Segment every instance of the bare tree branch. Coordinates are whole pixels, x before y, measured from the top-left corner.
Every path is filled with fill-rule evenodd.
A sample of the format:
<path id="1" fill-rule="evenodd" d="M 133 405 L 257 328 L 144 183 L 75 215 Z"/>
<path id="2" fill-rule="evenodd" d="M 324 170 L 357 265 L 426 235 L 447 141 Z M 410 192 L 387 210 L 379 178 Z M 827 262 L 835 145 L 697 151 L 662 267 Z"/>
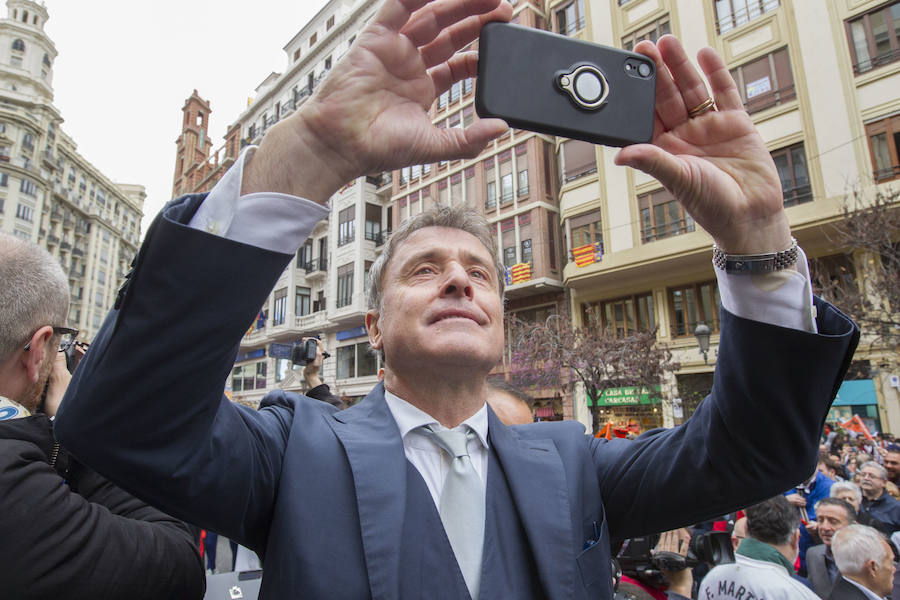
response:
<path id="1" fill-rule="evenodd" d="M 511 374 L 514 382 L 519 386 L 557 389 L 563 392 L 576 381 L 580 381 L 593 399 L 599 399 L 607 389 L 630 386 L 646 388 L 654 401 L 660 400 L 656 389 L 662 384 L 666 372 L 677 370 L 681 366 L 672 360 L 672 352 L 657 340 L 656 331 L 642 332 L 619 338 L 613 330 L 602 327 L 599 312 L 594 308 L 587 310 L 588 324 L 580 329 L 573 328 L 568 313 L 553 314 L 543 322 L 532 323 L 513 320 L 511 325 L 516 341 L 511 363 Z M 598 403 L 594 401 L 591 409 L 594 432 L 600 428 Z"/>

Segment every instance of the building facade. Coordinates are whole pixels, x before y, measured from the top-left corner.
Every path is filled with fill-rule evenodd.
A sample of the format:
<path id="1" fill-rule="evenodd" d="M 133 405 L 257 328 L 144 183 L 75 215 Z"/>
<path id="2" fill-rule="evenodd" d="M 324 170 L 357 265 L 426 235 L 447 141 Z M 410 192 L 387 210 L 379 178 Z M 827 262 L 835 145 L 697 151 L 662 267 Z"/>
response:
<path id="1" fill-rule="evenodd" d="M 28 0 L 7 0 L 7 17 L 0 22 L 0 189 L 0 230 L 36 242 L 58 258 L 69 277 L 71 296 L 69 325 L 82 331 L 81 339 L 91 340 L 114 302 L 117 290 L 138 247 L 143 203 L 146 195 L 143 186 L 114 184 L 78 152 L 76 143 L 61 129 L 63 117 L 53 103 L 53 63 L 57 55 L 56 47 L 43 30 L 49 15 L 44 5 Z"/>
<path id="2" fill-rule="evenodd" d="M 784 201 L 794 234 L 811 259 L 814 281 L 834 265 L 846 265 L 858 282 L 864 257 L 846 255 L 848 249 L 835 246 L 831 228 L 841 218 L 844 200 L 855 188 L 871 196 L 896 184 L 898 165 L 900 91 L 900 2 L 844 0 L 823 3 L 798 0 L 721 0 L 700 3 L 680 0 L 565 0 L 548 4 L 549 18 L 555 31 L 630 50 L 638 41 L 672 33 L 681 39 L 691 57 L 707 45 L 721 53 L 735 79 L 747 109 L 768 146 L 782 180 Z M 585 305 L 598 306 L 605 324 L 623 332 L 658 327 L 658 338 L 673 348 L 682 366 L 666 387 L 663 405 L 601 406 L 615 423 L 635 419 L 645 426 L 678 422 L 689 415 L 711 385 L 717 347 L 719 298 L 710 259 L 711 238 L 699 228 L 658 182 L 638 172 L 613 166 L 614 149 L 593 146 L 594 160 L 583 170 L 581 155 L 592 151 L 580 142 L 562 142 L 560 156 L 564 184 L 559 195 L 568 251 L 600 235 L 604 251 L 600 261 L 579 266 L 573 259 L 565 267 L 564 282 L 571 291 L 571 310 L 578 320 Z M 867 343 L 864 336 L 855 377 L 871 382 L 869 395 L 841 408 L 841 412 L 861 414 L 875 430 L 900 431 L 900 404 L 890 376 L 897 373 L 897 350 Z M 699 352 L 695 332 L 701 322 L 713 332 L 708 365 Z M 569 146 L 577 157 L 571 166 Z"/>
<path id="3" fill-rule="evenodd" d="M 682 365 L 663 386 L 661 404 L 640 393 L 611 394 L 598 409 L 615 425 L 637 424 L 640 429 L 682 422 L 711 388 L 719 337 L 719 297 L 711 261 L 711 240 L 658 182 L 638 172 L 613 165 L 614 149 L 514 129 L 489 145 L 477 159 L 418 165 L 356 179 L 332 198 L 330 219 L 321 222 L 276 286 L 244 340 L 230 385 L 235 398 L 254 403 L 272 386 L 302 390 L 299 376 L 284 359 L 272 355 L 272 343 L 288 343 L 319 333 L 335 358 L 325 362 L 324 378 L 349 399 L 359 398 L 375 383 L 379 360 L 367 351 L 362 294 L 365 274 L 390 230 L 436 202 L 466 205 L 484 214 L 496 229 L 498 251 L 508 269 L 507 313 L 523 320 L 541 320 L 565 307 L 580 327 L 587 307 L 600 311 L 602 324 L 620 335 L 652 329 Z M 867 258 L 836 245 L 830 229 L 840 220 L 847 192 L 885 190 L 899 179 L 900 111 L 900 1 L 838 0 L 822 4 L 791 0 L 719 0 L 701 3 L 682 0 L 514 0 L 514 22 L 625 49 L 670 32 L 678 36 L 692 56 L 703 46 L 712 46 L 724 57 L 753 119 L 768 146 L 782 180 L 785 204 L 794 233 L 810 258 L 815 282 L 838 266 L 859 283 Z M 228 130 L 225 146 L 211 156 L 204 125 L 209 106 L 197 97 L 186 102 L 184 143 L 180 141 L 175 190 L 207 189 L 245 144 L 258 142 L 268 127 L 295 111 L 347 49 L 378 3 L 370 0 L 332 0 L 284 48 L 289 62 L 285 74 L 270 74 L 258 88 L 255 101 Z M 853 378 L 835 405 L 841 415 L 861 414 L 874 429 L 900 432 L 900 402 L 891 381 L 897 370 L 897 350 L 869 342 L 858 351 Z M 439 97 L 429 113 L 439 127 L 464 127 L 475 119 L 473 81 L 461 81 Z M 536 415 L 541 418 L 576 418 L 590 425 L 589 411 L 583 390 L 537 390 Z M 712 332 L 708 353 L 700 353 L 696 333 L 702 323 Z M 510 352 L 491 376 L 507 377 Z M 197 173 L 190 186 L 179 188 L 191 173 Z"/>

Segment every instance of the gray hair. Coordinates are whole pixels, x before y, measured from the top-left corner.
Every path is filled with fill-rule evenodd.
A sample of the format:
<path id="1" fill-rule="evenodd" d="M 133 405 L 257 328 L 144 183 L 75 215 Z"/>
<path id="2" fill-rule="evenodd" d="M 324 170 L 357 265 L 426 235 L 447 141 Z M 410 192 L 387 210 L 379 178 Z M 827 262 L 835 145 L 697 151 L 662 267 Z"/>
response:
<path id="1" fill-rule="evenodd" d="M 878 472 L 878 476 L 882 479 L 887 480 L 888 474 L 886 468 L 881 465 L 873 460 L 871 460 L 861 464 L 858 468 L 860 471 L 864 468 L 873 468 Z"/>
<path id="2" fill-rule="evenodd" d="M 500 294 L 502 299 L 505 287 L 505 268 L 499 257 L 491 225 L 482 215 L 461 205 L 453 206 L 437 205 L 430 209 L 403 223 L 389 238 L 382 253 L 370 267 L 366 284 L 366 296 L 368 310 L 382 311 L 383 294 L 382 281 L 385 269 L 403 242 L 415 232 L 428 227 L 444 227 L 462 230 L 476 237 L 489 252 L 497 273 Z"/>
<path id="3" fill-rule="evenodd" d="M 880 565 L 888 551 L 882 542 L 886 541 L 882 534 L 872 527 L 858 524 L 853 524 L 840 529 L 834 536 L 832 540 L 832 552 L 839 571 L 843 574 L 857 575 L 863 572 L 868 561 L 874 560 Z"/>
<path id="4" fill-rule="evenodd" d="M 22 240 L 8 234 L 0 233 L 0 320 L 0 359 L 4 359 L 26 344 L 35 331 L 45 325 L 64 326 L 69 306 L 69 290 L 67 278 L 59 263 L 44 249 L 29 241 Z"/>
<path id="5" fill-rule="evenodd" d="M 832 484 L 830 491 L 830 497 L 836 497 L 839 492 L 844 490 L 851 491 L 854 495 L 859 505 L 862 501 L 862 494 L 858 485 L 851 481 L 840 481 Z"/>

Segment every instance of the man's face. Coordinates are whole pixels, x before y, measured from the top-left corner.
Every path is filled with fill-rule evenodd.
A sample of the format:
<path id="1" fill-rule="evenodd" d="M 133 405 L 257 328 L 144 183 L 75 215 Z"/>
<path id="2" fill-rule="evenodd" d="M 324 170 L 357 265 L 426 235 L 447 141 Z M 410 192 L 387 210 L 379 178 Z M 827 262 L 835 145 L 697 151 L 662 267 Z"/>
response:
<path id="1" fill-rule="evenodd" d="M 830 479 L 834 480 L 836 475 L 835 470 L 831 468 L 829 468 L 827 464 L 823 462 L 819 462 L 817 466 L 817 470 L 824 475 Z"/>
<path id="2" fill-rule="evenodd" d="M 860 471 L 859 485 L 866 497 L 875 499 L 880 497 L 884 490 L 886 480 L 880 476 L 878 470 L 869 466 L 863 466 Z"/>
<path id="3" fill-rule="evenodd" d="M 888 472 L 888 476 L 892 481 L 897 479 L 900 474 L 900 453 L 896 452 L 889 452 L 884 456 L 883 465 Z"/>
<path id="4" fill-rule="evenodd" d="M 875 577 L 875 584 L 872 591 L 881 596 L 886 597 L 890 596 L 892 592 L 895 569 L 893 562 L 893 553 L 886 541 L 882 540 L 882 544 L 884 548 L 885 555 L 881 562 L 881 566 L 878 570 Z"/>
<path id="5" fill-rule="evenodd" d="M 461 230 L 441 227 L 428 227 L 415 232 L 402 242 L 383 273 L 383 289 L 382 314 L 370 313 L 368 321 L 370 342 L 374 348 L 384 348 L 388 369 L 401 376 L 421 370 L 472 368 L 487 372 L 501 359 L 503 344 L 503 310 L 496 270 L 489 252 L 475 236 Z"/>
<path id="6" fill-rule="evenodd" d="M 816 520 L 818 524 L 817 530 L 819 535 L 826 547 L 830 547 L 833 535 L 838 531 L 849 524 L 849 518 L 846 511 L 841 506 L 827 505 L 821 505 L 816 512 Z"/>
<path id="7" fill-rule="evenodd" d="M 846 501 L 852 505 L 857 512 L 859 509 L 859 503 L 856 496 L 852 491 L 848 490 L 841 490 L 835 494 L 835 497 Z"/>

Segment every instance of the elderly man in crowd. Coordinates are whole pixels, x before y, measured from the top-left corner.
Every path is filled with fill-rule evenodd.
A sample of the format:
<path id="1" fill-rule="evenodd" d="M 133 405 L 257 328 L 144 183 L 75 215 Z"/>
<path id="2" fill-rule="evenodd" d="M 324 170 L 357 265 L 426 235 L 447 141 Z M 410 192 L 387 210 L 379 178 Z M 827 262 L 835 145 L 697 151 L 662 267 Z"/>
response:
<path id="1" fill-rule="evenodd" d="M 895 568 L 892 549 L 882 535 L 875 529 L 864 525 L 854 524 L 843 528 L 835 534 L 832 544 L 834 558 L 841 575 L 835 582 L 828 600 L 880 600 L 890 595 L 892 590 Z"/>
<path id="2" fill-rule="evenodd" d="M 68 279 L 55 258 L 34 244 L 0 232 L 0 466 L 0 531 L 4 532 L 0 548 L 0 596 L 19 600 L 52 598 L 57 600 L 93 598 L 116 599 L 201 598 L 205 587 L 204 570 L 193 535 L 186 525 L 134 498 L 69 457 L 54 437 L 53 420 L 69 381 L 65 353 L 72 345 L 78 332 L 66 327 L 69 302 Z M 131 392 L 125 385 L 119 392 L 124 397 Z"/>
<path id="3" fill-rule="evenodd" d="M 900 530 L 900 502 L 885 491 L 888 476 L 887 469 L 872 460 L 863 464 L 859 469 L 859 485 L 863 497 L 859 513 L 871 519 L 871 525 L 889 537 L 894 532 Z"/>
<path id="4" fill-rule="evenodd" d="M 827 598 L 831 592 L 834 582 L 839 575 L 839 571 L 835 563 L 832 551 L 832 544 L 833 536 L 840 530 L 847 526 L 856 522 L 856 511 L 848 502 L 839 498 L 829 497 L 821 500 L 816 504 L 817 524 L 817 532 L 822 543 L 809 548 L 807 554 L 807 567 L 808 577 L 816 593 L 823 599 Z"/>

